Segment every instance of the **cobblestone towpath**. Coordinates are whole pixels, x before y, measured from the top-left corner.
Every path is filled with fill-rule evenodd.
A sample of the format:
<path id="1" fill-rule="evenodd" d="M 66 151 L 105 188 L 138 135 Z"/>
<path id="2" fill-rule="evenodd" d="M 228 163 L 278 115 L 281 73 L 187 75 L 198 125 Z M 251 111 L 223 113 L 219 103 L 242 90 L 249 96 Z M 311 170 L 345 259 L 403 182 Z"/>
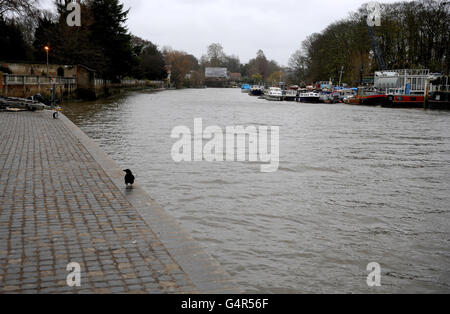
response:
<path id="1" fill-rule="evenodd" d="M 160 207 L 138 185 L 132 190 L 126 190 L 123 181 L 124 174 L 112 160 L 77 127 L 64 116 L 57 120 L 53 119 L 50 111 L 34 112 L 0 113 L 0 293 L 219 293 L 238 293 L 228 275 L 221 270 L 219 265 L 201 248 L 179 224 Z M 75 268 L 68 268 L 69 263 L 79 263 L 80 269 L 81 287 L 70 287 L 67 283 L 67 278 Z"/>

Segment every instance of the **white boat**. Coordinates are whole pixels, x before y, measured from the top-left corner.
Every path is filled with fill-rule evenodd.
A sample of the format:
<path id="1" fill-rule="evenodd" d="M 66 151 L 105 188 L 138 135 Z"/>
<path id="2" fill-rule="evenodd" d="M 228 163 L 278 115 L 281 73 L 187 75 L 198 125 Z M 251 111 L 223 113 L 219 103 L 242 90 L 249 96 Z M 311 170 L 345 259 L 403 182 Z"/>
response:
<path id="1" fill-rule="evenodd" d="M 299 97 L 299 101 L 301 102 L 310 103 L 315 103 L 319 102 L 320 98 L 320 93 L 312 91 L 310 92 L 308 92 L 300 93 Z"/>
<path id="2" fill-rule="evenodd" d="M 250 95 L 255 96 L 260 96 L 264 94 L 264 88 L 263 86 L 255 85 L 253 86 L 252 86 L 250 91 Z"/>
<path id="3" fill-rule="evenodd" d="M 277 87 L 270 87 L 265 93 L 265 97 L 267 100 L 271 100 L 280 101 L 283 99 L 283 94 L 281 88 Z"/>
<path id="4" fill-rule="evenodd" d="M 298 93 L 298 91 L 293 89 L 290 89 L 286 90 L 283 97 L 285 101 L 296 101 Z"/>

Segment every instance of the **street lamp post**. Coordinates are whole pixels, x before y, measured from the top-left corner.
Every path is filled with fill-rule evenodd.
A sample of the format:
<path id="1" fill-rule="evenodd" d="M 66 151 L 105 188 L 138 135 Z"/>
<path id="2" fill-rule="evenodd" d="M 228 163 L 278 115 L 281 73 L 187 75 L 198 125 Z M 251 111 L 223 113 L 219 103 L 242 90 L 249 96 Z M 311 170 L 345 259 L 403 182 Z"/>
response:
<path id="1" fill-rule="evenodd" d="M 45 52 L 46 50 L 47 64 L 47 76 L 49 76 L 49 52 L 50 48 L 47 44 L 44 48 Z"/>

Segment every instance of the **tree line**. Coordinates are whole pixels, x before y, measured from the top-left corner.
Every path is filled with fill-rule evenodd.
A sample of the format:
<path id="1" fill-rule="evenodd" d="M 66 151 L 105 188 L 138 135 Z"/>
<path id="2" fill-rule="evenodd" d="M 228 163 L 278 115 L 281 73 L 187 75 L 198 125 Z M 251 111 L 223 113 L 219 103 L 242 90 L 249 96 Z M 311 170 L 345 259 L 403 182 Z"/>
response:
<path id="1" fill-rule="evenodd" d="M 45 62 L 47 57 L 43 46 L 50 46 L 49 57 L 52 63 L 71 64 L 82 64 L 95 70 L 100 77 L 114 81 L 126 77 L 133 77 L 139 79 L 159 80 L 167 77 L 164 55 L 154 43 L 137 37 L 130 34 L 126 26 L 128 12 L 118 0 L 89 0 L 81 1 L 81 27 L 70 27 L 67 23 L 67 6 L 70 0 L 55 0 L 56 13 L 43 10 L 38 7 L 38 1 L 30 0 L 0 0 L 0 46 L 5 49 L 0 49 L 0 60 L 10 61 Z"/>
<path id="2" fill-rule="evenodd" d="M 379 69 L 368 32 L 366 17 L 369 13 L 366 4 L 347 18 L 331 24 L 322 32 L 309 35 L 290 59 L 288 68 L 283 68 L 273 60 L 269 60 L 262 50 L 258 50 L 255 57 L 243 65 L 237 55 L 227 55 L 219 42 L 211 44 L 204 55 L 199 59 L 189 53 L 165 47 L 161 49 L 154 43 L 131 34 L 126 27 L 128 12 L 118 0 L 81 0 L 81 27 L 71 27 L 66 24 L 68 0 L 55 0 L 56 13 L 39 9 L 37 0 L 0 0 L 0 48 L 0 60 L 11 61 L 45 62 L 46 56 L 43 46 L 50 46 L 49 56 L 52 63 L 73 64 L 82 64 L 96 70 L 99 77 L 114 80 L 129 77 L 140 79 L 159 80 L 166 79 L 170 72 L 170 82 L 177 87 L 198 87 L 204 84 L 205 67 L 226 67 L 229 72 L 241 73 L 243 82 L 255 84 L 273 84 L 284 80 L 291 84 L 302 84 L 331 79 L 336 82 L 343 69 L 343 82 L 356 86 L 366 76 Z M 418 1 L 381 4 L 381 27 L 375 27 L 375 34 L 388 69 L 411 68 L 428 68 L 434 72 L 449 73 L 450 37 L 450 3 L 440 0 L 418 0 Z"/>
<path id="3" fill-rule="evenodd" d="M 285 77 L 285 73 L 281 71 L 282 69 L 275 61 L 267 59 L 262 50 L 259 50 L 255 58 L 250 60 L 247 64 L 242 64 L 238 56 L 225 54 L 223 46 L 219 43 L 212 43 L 207 48 L 207 52 L 198 59 L 194 56 L 183 51 L 173 50 L 169 47 L 163 47 L 163 54 L 165 58 L 167 68 L 170 73 L 170 80 L 175 87 L 200 87 L 204 85 L 205 75 L 205 69 L 208 67 L 224 67 L 231 73 L 241 73 L 242 81 L 254 84 L 261 84 L 278 82 Z"/>
<path id="4" fill-rule="evenodd" d="M 375 35 L 385 62 L 388 69 L 427 68 L 434 72 L 449 74 L 450 43 L 450 3 L 446 1 L 428 0 L 417 1 L 381 4 L 381 26 L 375 28 Z M 300 49 L 291 56 L 289 63 L 292 72 L 290 80 L 297 82 L 312 82 L 331 79 L 336 82 L 343 66 L 343 81 L 353 85 L 360 83 L 363 76 L 370 75 L 380 69 L 373 51 L 367 25 L 368 7 L 364 4 L 357 12 L 353 13 L 346 19 L 331 24 L 324 31 L 310 35 L 302 44 Z"/>

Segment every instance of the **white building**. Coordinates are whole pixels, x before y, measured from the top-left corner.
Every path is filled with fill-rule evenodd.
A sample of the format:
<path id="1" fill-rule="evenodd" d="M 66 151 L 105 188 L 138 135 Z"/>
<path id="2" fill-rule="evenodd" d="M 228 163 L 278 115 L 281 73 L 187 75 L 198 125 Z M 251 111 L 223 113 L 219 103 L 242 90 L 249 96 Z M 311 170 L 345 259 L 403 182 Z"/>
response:
<path id="1" fill-rule="evenodd" d="M 208 79 L 229 79 L 227 68 L 217 67 L 208 67 L 206 68 L 205 69 L 205 78 Z"/>

